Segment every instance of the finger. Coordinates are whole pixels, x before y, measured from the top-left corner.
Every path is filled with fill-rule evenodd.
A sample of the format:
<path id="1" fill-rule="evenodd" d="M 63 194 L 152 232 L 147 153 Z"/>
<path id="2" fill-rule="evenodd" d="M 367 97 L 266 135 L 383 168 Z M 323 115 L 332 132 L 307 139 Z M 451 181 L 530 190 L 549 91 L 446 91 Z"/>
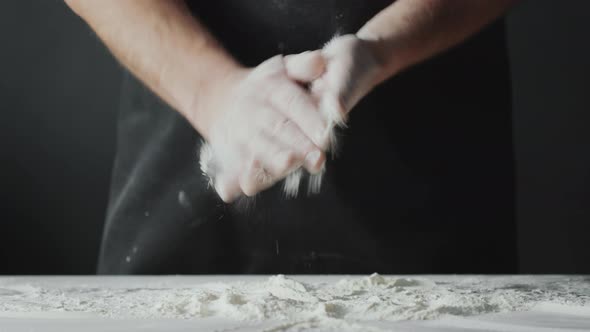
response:
<path id="1" fill-rule="evenodd" d="M 240 179 L 240 185 L 243 192 L 248 196 L 252 196 L 271 187 L 277 182 L 287 177 L 294 172 L 297 172 L 305 163 L 305 154 L 299 153 L 291 147 L 286 145 L 279 141 L 274 137 L 262 133 L 259 137 L 251 142 L 251 151 L 253 159 Z M 313 166 L 313 170 L 318 169 L 321 171 L 325 158 L 322 154 L 321 158 L 315 157 Z"/>
<path id="2" fill-rule="evenodd" d="M 269 188 L 277 182 L 285 177 L 291 172 L 299 168 L 303 164 L 304 156 L 300 154 L 288 147 L 274 140 L 271 136 L 262 133 L 252 140 L 249 148 L 252 156 L 251 162 L 248 165 L 240 177 L 240 186 L 245 195 L 250 196 Z"/>
<path id="3" fill-rule="evenodd" d="M 325 72 L 326 64 L 325 60 L 320 50 L 309 51 L 298 54 L 288 55 L 284 57 L 287 74 L 291 79 L 306 83 L 310 83 L 320 77 Z"/>
<path id="4" fill-rule="evenodd" d="M 325 141 L 326 123 L 319 111 L 317 103 L 313 100 L 312 96 L 294 82 L 288 80 L 284 80 L 269 97 L 270 104 L 298 126 L 305 135 L 318 147 L 323 150 L 327 142 Z"/>
<path id="5" fill-rule="evenodd" d="M 224 173 L 217 176 L 214 186 L 216 191 L 221 199 L 226 203 L 231 203 L 243 194 L 243 193 L 240 187 L 239 180 L 238 176 L 234 174 L 230 174 Z"/>
<path id="6" fill-rule="evenodd" d="M 280 144 L 293 151 L 299 156 L 303 157 L 303 165 L 306 170 L 311 173 L 314 174 L 320 171 L 325 161 L 325 155 L 300 129 L 296 124 L 291 121 L 287 120 L 274 125 L 274 127 L 271 131 L 266 133 L 268 135 L 274 140 L 280 142 Z"/>
<path id="7" fill-rule="evenodd" d="M 273 75 L 279 73 L 283 71 L 285 67 L 284 61 L 284 57 L 281 55 L 276 55 L 261 63 L 252 71 L 251 76 L 259 78 L 265 76 Z"/>
<path id="8" fill-rule="evenodd" d="M 240 176 L 239 181 L 241 190 L 246 196 L 251 197 L 266 189 L 270 188 L 274 183 L 275 181 L 272 176 L 266 168 L 258 161 L 251 162 Z"/>
<path id="9" fill-rule="evenodd" d="M 302 131 L 299 127 L 280 112 L 270 108 L 262 108 L 256 114 L 261 118 L 257 121 L 259 124 L 258 129 L 272 141 L 275 141 L 296 152 L 304 160 L 303 165 L 307 171 L 313 174 L 319 172 L 323 166 L 326 158 L 325 153 L 314 144 Z M 256 147 L 252 150 L 259 151 L 267 148 L 265 142 L 260 142 L 260 147 Z"/>

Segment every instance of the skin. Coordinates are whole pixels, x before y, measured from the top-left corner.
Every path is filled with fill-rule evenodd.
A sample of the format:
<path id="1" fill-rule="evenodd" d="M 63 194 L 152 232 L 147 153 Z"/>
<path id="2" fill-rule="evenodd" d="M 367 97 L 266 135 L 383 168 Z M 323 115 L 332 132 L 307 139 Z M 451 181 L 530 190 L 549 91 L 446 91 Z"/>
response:
<path id="1" fill-rule="evenodd" d="M 462 41 L 505 12 L 517 0 L 399 0 L 376 15 L 355 35 L 336 40 L 329 49 L 267 60 L 256 68 L 247 68 L 237 62 L 190 12 L 183 0 L 65 0 L 67 4 L 87 22 L 118 60 L 146 85 L 187 119 L 204 138 L 233 158 L 234 169 L 224 175 L 215 186 L 223 201 L 230 202 L 242 194 L 251 196 L 267 188 L 301 165 L 313 174 L 319 172 L 324 162 L 330 124 L 321 113 L 319 108 L 336 108 L 338 113 L 345 114 L 374 87 L 401 71 Z M 304 90 L 299 83 L 313 83 L 311 91 Z M 243 120 L 227 124 L 227 119 L 238 117 Z"/>
<path id="2" fill-rule="evenodd" d="M 383 70 L 377 78 L 377 84 L 411 66 L 429 58 L 459 43 L 476 33 L 483 27 L 504 14 L 510 8 L 516 4 L 519 0 L 417 0 L 399 0 L 379 13 L 362 27 L 356 35 L 360 38 L 369 42 L 374 53 Z"/>

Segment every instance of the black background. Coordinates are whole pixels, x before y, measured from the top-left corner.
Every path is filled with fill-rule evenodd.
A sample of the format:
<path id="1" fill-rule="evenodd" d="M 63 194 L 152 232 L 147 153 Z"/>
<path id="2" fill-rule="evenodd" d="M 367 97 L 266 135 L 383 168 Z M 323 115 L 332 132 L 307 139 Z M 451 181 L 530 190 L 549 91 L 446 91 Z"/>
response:
<path id="1" fill-rule="evenodd" d="M 0 209 L 0 274 L 93 274 L 104 217 L 114 150 L 117 107 L 122 70 L 90 30 L 59 0 L 10 0 L 0 2 Z M 508 17 L 508 32 L 514 91 L 514 126 L 518 176 L 518 209 L 520 273 L 590 273 L 590 76 L 589 1 L 528 0 L 518 5 Z"/>

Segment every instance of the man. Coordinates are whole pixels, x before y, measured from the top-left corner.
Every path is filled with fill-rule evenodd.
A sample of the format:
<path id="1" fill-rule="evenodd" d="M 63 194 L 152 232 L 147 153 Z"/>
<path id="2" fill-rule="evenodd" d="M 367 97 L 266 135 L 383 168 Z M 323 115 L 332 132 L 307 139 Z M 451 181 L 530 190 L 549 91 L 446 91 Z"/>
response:
<path id="1" fill-rule="evenodd" d="M 404 0 L 255 1 L 71 0 L 66 1 L 89 24 L 129 71 L 123 88 L 116 162 L 98 273 L 308 273 L 513 273 L 516 269 L 513 172 L 509 77 L 501 16 L 515 0 L 486 1 Z M 312 173 L 326 169 L 320 194 L 285 200 L 277 183 L 299 164 Z M 233 156 L 233 166 L 209 189 L 208 180 L 198 169 L 201 137 Z M 332 160 L 327 154 L 326 122 L 320 113 L 321 100 L 333 100 L 348 125 L 340 134 L 338 155 Z M 234 209 L 232 203 L 239 195 L 257 195 L 255 206 L 246 212 Z M 271 180 L 261 182 L 258 171 L 264 170 Z M 336 35 L 341 35 L 319 52 L 299 53 L 320 49 Z"/>

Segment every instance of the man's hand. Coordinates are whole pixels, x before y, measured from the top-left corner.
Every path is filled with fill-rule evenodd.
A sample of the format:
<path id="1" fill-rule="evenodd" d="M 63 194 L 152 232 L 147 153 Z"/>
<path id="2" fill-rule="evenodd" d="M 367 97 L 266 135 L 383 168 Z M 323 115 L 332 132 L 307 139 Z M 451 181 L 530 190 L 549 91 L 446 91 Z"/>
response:
<path id="1" fill-rule="evenodd" d="M 354 106 L 375 87 L 396 74 L 461 42 L 501 15 L 518 0 L 479 1 L 465 0 L 448 1 L 440 0 L 399 0 L 383 10 L 369 21 L 355 34 L 350 34 L 334 38 L 321 51 L 326 63 L 326 72 L 312 84 L 313 95 L 320 100 L 320 109 L 329 121 L 328 127 L 345 126 L 347 116 Z M 333 135 L 330 140 L 332 150 L 335 146 L 335 139 Z"/>
<path id="2" fill-rule="evenodd" d="M 357 103 L 375 87 L 382 69 L 377 61 L 372 50 L 373 44 L 363 40 L 352 34 L 349 34 L 332 39 L 321 51 L 322 55 L 326 64 L 326 72 L 312 84 L 312 92 L 321 102 L 321 110 L 333 124 L 341 126 L 345 125 L 347 114 Z"/>
<path id="3" fill-rule="evenodd" d="M 325 158 L 322 147 L 326 145 L 326 137 L 327 123 L 319 112 L 316 100 L 297 82 L 308 83 L 315 79 L 323 73 L 323 63 L 319 51 L 286 58 L 276 56 L 251 69 L 243 69 L 235 71 L 213 89 L 206 99 L 199 102 L 196 108 L 209 114 L 204 134 L 208 139 L 208 145 L 201 151 L 201 163 L 203 170 L 210 177 L 217 192 L 225 202 L 231 202 L 241 195 L 252 196 L 268 188 L 294 171 L 302 167 L 313 174 L 321 171 Z"/>

